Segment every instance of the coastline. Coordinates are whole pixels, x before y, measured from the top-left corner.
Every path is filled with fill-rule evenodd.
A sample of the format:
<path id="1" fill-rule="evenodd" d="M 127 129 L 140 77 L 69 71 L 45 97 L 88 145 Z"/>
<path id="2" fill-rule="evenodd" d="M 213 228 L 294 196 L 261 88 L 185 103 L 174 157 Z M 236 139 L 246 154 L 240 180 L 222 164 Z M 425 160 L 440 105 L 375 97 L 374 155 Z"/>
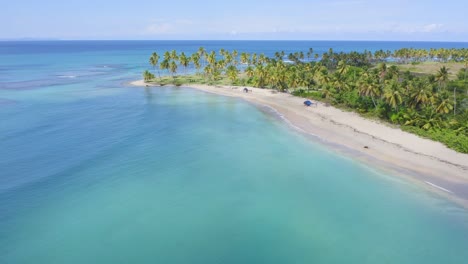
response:
<path id="1" fill-rule="evenodd" d="M 459 153 L 445 146 L 441 143 L 419 137 L 415 135 L 387 125 L 374 120 L 366 119 L 353 112 L 347 112 L 318 102 L 317 107 L 304 107 L 302 102 L 306 99 L 283 93 L 277 93 L 272 90 L 248 87 L 252 92 L 244 93 L 241 87 L 219 86 L 212 86 L 196 84 L 182 86 L 206 92 L 227 96 L 240 98 L 252 103 L 270 108 L 277 112 L 287 123 L 303 133 L 321 138 L 326 144 L 339 146 L 346 154 L 370 164 L 407 176 L 416 183 L 429 190 L 451 199 L 468 208 L 468 154 Z M 142 87 L 158 85 L 144 83 L 142 79 L 129 84 Z"/>

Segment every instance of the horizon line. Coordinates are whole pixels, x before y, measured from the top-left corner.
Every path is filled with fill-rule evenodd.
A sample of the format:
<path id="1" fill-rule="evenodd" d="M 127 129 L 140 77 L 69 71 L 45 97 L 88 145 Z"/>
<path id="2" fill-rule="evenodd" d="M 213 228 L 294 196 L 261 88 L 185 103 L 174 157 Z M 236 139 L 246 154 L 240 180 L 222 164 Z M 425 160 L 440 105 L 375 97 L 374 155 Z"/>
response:
<path id="1" fill-rule="evenodd" d="M 318 41 L 353 42 L 432 42 L 455 43 L 468 43 L 468 41 L 438 40 L 370 40 L 366 39 L 360 40 L 353 40 L 341 39 L 337 40 L 331 39 L 291 39 L 287 40 L 281 39 L 63 39 L 49 38 L 51 39 L 43 38 L 15 38 L 13 39 L 0 39 L 0 42 L 16 42 L 53 41 L 110 41 L 260 41 L 268 42 L 271 41 L 281 41 L 285 42 L 292 41 Z"/>

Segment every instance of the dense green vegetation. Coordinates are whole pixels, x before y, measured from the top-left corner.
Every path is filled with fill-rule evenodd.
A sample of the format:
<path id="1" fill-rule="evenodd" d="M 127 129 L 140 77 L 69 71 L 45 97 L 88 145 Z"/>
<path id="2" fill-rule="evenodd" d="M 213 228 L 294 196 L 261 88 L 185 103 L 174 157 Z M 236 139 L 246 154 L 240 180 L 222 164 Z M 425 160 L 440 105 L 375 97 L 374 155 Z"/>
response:
<path id="1" fill-rule="evenodd" d="M 451 148 L 464 153 L 468 153 L 468 49 L 432 49 L 428 50 L 406 49 L 391 51 L 336 53 L 332 50 L 320 55 L 309 49 L 306 53 L 300 52 L 289 54 L 278 52 L 271 58 L 261 54 L 247 54 L 222 50 L 218 53 L 201 48 L 191 55 L 174 51 L 164 53 L 162 58 L 156 53 L 152 54 L 149 61 L 154 69 L 154 74 L 146 70 L 143 75 L 146 82 L 168 83 L 168 78 L 172 78 L 174 83 L 193 82 L 202 82 L 210 84 L 227 83 L 234 85 L 243 85 L 276 90 L 327 102 L 338 107 L 351 109 L 365 116 L 377 117 L 399 126 L 404 130 L 441 142 Z M 399 65 L 430 63 L 434 64 L 452 62 L 462 66 L 456 74 L 450 74 L 450 69 L 445 66 L 439 67 L 436 72 L 424 74 L 401 70 Z M 178 73 L 181 68 L 187 79 L 181 79 Z M 196 74 L 186 75 L 188 67 Z"/>

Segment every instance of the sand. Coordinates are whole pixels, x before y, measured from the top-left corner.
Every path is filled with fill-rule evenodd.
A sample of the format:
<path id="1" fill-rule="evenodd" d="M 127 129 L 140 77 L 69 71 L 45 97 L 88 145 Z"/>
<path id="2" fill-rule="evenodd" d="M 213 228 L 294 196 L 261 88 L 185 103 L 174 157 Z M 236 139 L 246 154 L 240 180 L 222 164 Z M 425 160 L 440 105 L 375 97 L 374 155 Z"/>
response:
<path id="1" fill-rule="evenodd" d="M 266 89 L 248 87 L 251 92 L 243 93 L 243 87 L 214 86 L 191 84 L 183 86 L 221 95 L 241 98 L 255 104 L 268 107 L 275 111 L 290 125 L 299 131 L 321 141 L 335 151 L 341 152 L 348 156 L 385 170 L 392 170 L 391 174 L 409 178 L 423 187 L 456 201 L 463 206 L 468 207 L 468 154 L 459 153 L 437 142 L 419 137 L 415 135 L 376 121 L 364 118 L 353 112 L 348 112 L 317 102 L 316 106 L 306 107 L 302 104 L 306 99 Z M 130 83 L 135 86 L 146 86 L 146 84 L 141 80 Z"/>

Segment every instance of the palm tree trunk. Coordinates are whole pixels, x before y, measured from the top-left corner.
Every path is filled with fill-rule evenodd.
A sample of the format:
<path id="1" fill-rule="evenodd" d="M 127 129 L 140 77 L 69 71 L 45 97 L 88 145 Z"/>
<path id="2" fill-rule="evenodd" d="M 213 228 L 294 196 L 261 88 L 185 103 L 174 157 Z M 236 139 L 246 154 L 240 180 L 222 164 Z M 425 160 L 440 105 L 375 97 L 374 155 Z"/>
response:
<path id="1" fill-rule="evenodd" d="M 157 70 L 160 81 L 161 81 L 161 76 L 160 71 L 158 66 L 158 70 Z"/>
<path id="2" fill-rule="evenodd" d="M 466 84 L 466 77 L 467 73 L 466 75 L 467 71 L 467 67 L 465 67 L 464 74 L 464 81 Z"/>
<path id="3" fill-rule="evenodd" d="M 457 105 L 456 98 L 456 87 L 454 87 L 454 117 L 456 114 L 456 103 Z"/>
<path id="4" fill-rule="evenodd" d="M 464 74 L 464 86 L 466 86 L 466 82 L 467 70 L 466 64 L 465 63 Z M 468 94 L 468 88 L 467 90 L 467 96 Z"/>
<path id="5" fill-rule="evenodd" d="M 375 107 L 376 110 L 377 108 L 377 107 L 373 96 L 371 96 L 372 101 Z"/>

